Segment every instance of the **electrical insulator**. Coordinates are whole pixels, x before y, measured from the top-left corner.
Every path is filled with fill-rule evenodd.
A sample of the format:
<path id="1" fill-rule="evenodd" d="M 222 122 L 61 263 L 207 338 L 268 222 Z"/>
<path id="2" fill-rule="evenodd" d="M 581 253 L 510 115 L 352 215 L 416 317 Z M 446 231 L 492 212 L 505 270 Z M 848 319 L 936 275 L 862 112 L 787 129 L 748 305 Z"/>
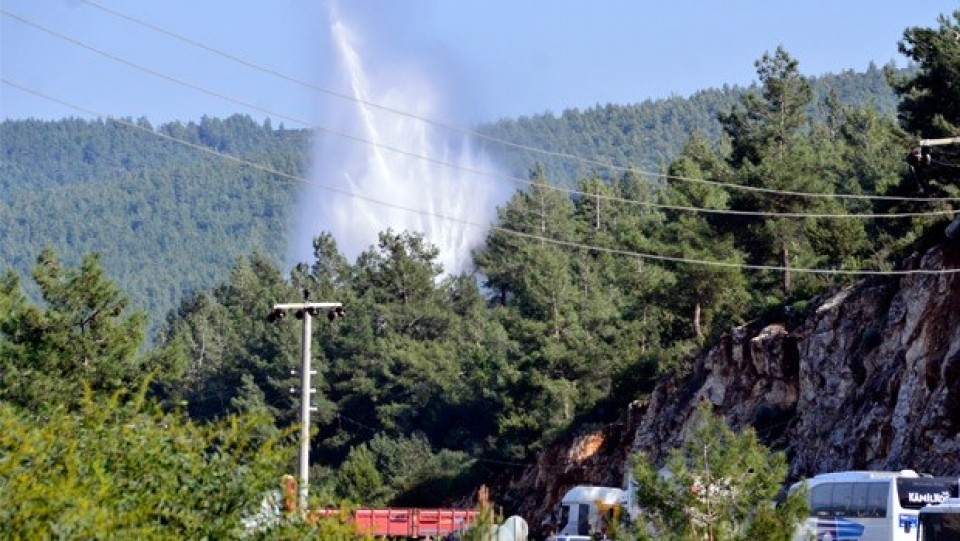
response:
<path id="1" fill-rule="evenodd" d="M 331 322 L 339 318 L 345 317 L 345 311 L 341 305 L 332 309 L 328 313 L 328 318 Z"/>
<path id="2" fill-rule="evenodd" d="M 929 165 L 932 161 L 931 147 L 925 146 L 915 148 L 908 153 L 906 160 L 909 165 L 917 169 L 919 169 Z"/>
<path id="3" fill-rule="evenodd" d="M 278 308 L 272 310 L 270 314 L 267 316 L 267 320 L 272 323 L 280 320 L 284 318 L 286 314 L 285 310 Z"/>

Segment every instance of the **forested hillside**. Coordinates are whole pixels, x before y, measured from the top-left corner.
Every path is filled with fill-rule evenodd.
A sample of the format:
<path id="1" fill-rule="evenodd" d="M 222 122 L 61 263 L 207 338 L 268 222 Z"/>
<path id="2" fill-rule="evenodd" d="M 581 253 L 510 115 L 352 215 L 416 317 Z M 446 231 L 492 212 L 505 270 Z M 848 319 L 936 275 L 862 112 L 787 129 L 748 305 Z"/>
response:
<path id="1" fill-rule="evenodd" d="M 108 273 L 116 277 L 137 305 L 148 310 L 154 328 L 187 292 L 210 287 L 226 276 L 226 271 L 239 256 L 258 250 L 277 263 L 284 255 L 287 224 L 296 192 L 297 182 L 203 152 L 196 147 L 210 148 L 288 175 L 304 176 L 309 146 L 308 132 L 272 128 L 268 123 L 260 125 L 241 115 L 222 120 L 205 118 L 198 123 L 170 123 L 155 129 L 144 119 L 137 121 L 90 121 L 73 119 L 51 122 L 29 120 L 0 123 L 2 158 L 0 165 L 0 245 L 4 268 L 12 268 L 26 276 L 43 247 L 52 246 L 70 263 L 78 263 L 83 253 L 98 252 Z"/>
<path id="2" fill-rule="evenodd" d="M 153 332 L 186 293 L 211 287 L 228 276 L 226 271 L 239 256 L 259 251 L 275 264 L 282 262 L 298 182 L 235 163 L 172 140 L 179 140 L 260 164 L 265 168 L 304 177 L 309 163 L 309 132 L 256 123 L 247 117 L 238 115 L 225 119 L 204 118 L 197 122 L 165 124 L 154 128 L 146 119 L 114 121 L 63 120 L 50 122 L 34 120 L 4 121 L 0 126 L 0 252 L 4 264 L 26 277 L 37 255 L 46 246 L 55 247 L 66 262 L 78 262 L 83 254 L 97 251 L 106 270 L 117 279 L 136 305 L 147 309 Z M 489 136 L 624 167 L 658 170 L 677 157 L 692 133 L 699 131 L 716 141 L 722 133 L 718 115 L 730 109 L 746 89 L 705 90 L 689 98 L 676 97 L 630 105 L 610 104 L 582 111 L 568 110 L 559 117 L 546 115 L 502 121 L 479 129 Z M 845 73 L 812 79 L 814 94 L 806 111 L 821 116 L 831 91 L 844 103 L 862 103 L 884 115 L 891 114 L 897 102 L 880 69 L 872 66 L 864 73 Z M 510 168 L 510 175 L 523 178 L 541 161 L 551 182 L 574 186 L 578 180 L 597 172 L 612 178 L 619 175 L 598 166 L 514 149 L 488 142 L 488 149 Z"/>
<path id="3" fill-rule="evenodd" d="M 608 166 L 658 171 L 676 157 L 692 133 L 700 132 L 712 140 L 718 140 L 723 131 L 717 117 L 732 108 L 746 91 L 755 89 L 734 86 L 700 91 L 688 98 L 679 96 L 627 105 L 607 104 L 584 110 L 569 109 L 557 114 L 550 112 L 517 119 L 507 119 L 481 126 L 479 131 L 486 136 L 515 143 L 516 147 L 488 141 L 487 148 L 505 162 L 513 173 L 528 171 L 537 163 L 543 163 L 547 174 L 555 182 L 572 187 L 578 179 L 595 174 L 609 174 Z M 851 105 L 868 105 L 884 116 L 895 114 L 898 99 L 886 80 L 885 70 L 871 64 L 864 73 L 847 72 L 810 78 L 813 95 L 806 112 L 821 119 L 830 114 L 826 104 L 831 101 Z M 523 146 L 580 158 L 573 159 L 527 150 Z"/>

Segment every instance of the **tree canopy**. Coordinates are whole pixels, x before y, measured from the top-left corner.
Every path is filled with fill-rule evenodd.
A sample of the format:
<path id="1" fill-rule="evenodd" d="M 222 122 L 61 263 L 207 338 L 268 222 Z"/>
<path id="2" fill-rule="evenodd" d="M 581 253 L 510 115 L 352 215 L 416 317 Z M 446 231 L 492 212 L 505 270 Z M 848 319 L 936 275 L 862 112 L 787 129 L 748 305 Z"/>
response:
<path id="1" fill-rule="evenodd" d="M 637 502 L 643 513 L 635 532 L 638 539 L 733 541 L 738 540 L 789 541 L 808 512 L 805 492 L 801 490 L 790 492 L 779 506 L 774 503 L 783 486 L 787 472 L 787 461 L 783 454 L 768 451 L 757 439 L 756 434 L 751 428 L 737 434 L 726 425 L 722 418 L 712 412 L 709 403 L 703 402 L 698 408 L 688 436 L 681 447 L 672 451 L 662 469 L 650 463 L 641 454 L 634 457 L 633 477 Z"/>

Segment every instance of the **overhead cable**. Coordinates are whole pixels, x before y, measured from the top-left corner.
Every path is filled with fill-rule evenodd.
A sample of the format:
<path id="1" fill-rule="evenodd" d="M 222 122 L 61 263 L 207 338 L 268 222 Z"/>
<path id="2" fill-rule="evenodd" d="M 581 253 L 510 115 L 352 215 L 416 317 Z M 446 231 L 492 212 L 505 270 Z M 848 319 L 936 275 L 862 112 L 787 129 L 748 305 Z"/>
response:
<path id="1" fill-rule="evenodd" d="M 0 82 L 58 104 L 95 116 L 102 117 L 114 122 L 190 148 L 288 180 L 315 185 L 325 190 L 386 207 L 440 219 L 450 222 L 486 230 L 490 229 L 520 238 L 558 246 L 666 262 L 725 268 L 737 268 L 746 270 L 802 273 L 824 275 L 878 276 L 939 275 L 960 273 L 960 269 L 920 269 L 888 270 L 820 269 L 747 264 L 724 261 L 707 260 L 630 251 L 541 236 L 494 225 L 477 223 L 457 217 L 405 206 L 385 201 L 356 192 L 311 181 L 300 176 L 287 173 L 197 144 L 164 134 L 125 119 L 113 118 L 106 114 L 73 104 L 12 81 L 0 76 Z"/>
<path id="2" fill-rule="evenodd" d="M 517 143 L 392 107 L 365 100 L 352 95 L 332 90 L 308 81 L 291 76 L 273 68 L 256 63 L 233 54 L 158 26 L 154 24 L 110 8 L 92 0 L 79 0 L 82 2 L 106 13 L 115 16 L 242 65 L 285 80 L 315 91 L 397 115 L 406 117 L 456 133 L 472 137 L 515 149 L 581 163 L 620 173 L 632 172 L 685 182 L 706 184 L 729 189 L 810 198 L 928 202 L 949 201 L 956 201 L 960 198 L 946 197 L 910 197 L 875 195 L 789 191 L 730 183 L 686 176 L 661 174 L 623 166 L 617 166 L 610 163 L 575 155 Z"/>
<path id="3" fill-rule="evenodd" d="M 325 133 L 357 143 L 371 146 L 436 165 L 480 176 L 505 180 L 527 186 L 536 185 L 534 181 L 448 162 L 329 128 L 254 104 L 161 72 L 102 50 L 4 10 L 0 9 L 3 14 L 67 42 L 112 60 L 154 76 L 217 98 Z M 585 192 L 546 183 L 544 187 L 558 192 L 612 202 L 636 205 L 672 211 L 722 215 L 818 219 L 889 219 L 926 216 L 951 216 L 960 214 L 960 210 L 946 209 L 942 210 L 892 213 L 815 213 L 756 211 L 672 205 Z M 779 194 L 798 195 L 794 192 L 778 191 Z"/>

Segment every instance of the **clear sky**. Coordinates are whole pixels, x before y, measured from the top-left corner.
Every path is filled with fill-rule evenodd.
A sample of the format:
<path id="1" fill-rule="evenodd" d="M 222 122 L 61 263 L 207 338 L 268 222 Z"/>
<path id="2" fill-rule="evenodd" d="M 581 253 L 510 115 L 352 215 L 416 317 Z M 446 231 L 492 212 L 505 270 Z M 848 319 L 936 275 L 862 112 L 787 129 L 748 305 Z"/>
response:
<path id="1" fill-rule="evenodd" d="M 367 68 L 415 73 L 430 79 L 456 109 L 450 121 L 469 123 L 613 103 L 630 103 L 676 95 L 687 96 L 699 89 L 754 82 L 754 60 L 782 44 L 808 75 L 865 69 L 869 63 L 906 62 L 896 49 L 905 28 L 913 26 L 937 27 L 937 16 L 960 8 L 956 0 L 803 0 L 648 1 L 637 0 L 349 0 L 335 8 L 357 36 Z M 299 128 L 298 118 L 309 122 L 332 98 L 319 92 L 242 65 L 151 30 L 80 0 L 2 0 L 2 77 L 8 81 L 103 114 L 148 118 L 154 123 L 242 113 Z M 330 4 L 319 0 L 157 0 L 149 1 L 91 0 L 107 8 L 259 65 L 330 90 L 347 93 L 346 83 L 331 76 Z M 0 112 L 3 118 L 89 116 L 0 83 Z M 155 72 L 222 95 L 217 98 L 83 48 L 92 47 Z M 75 41 L 67 42 L 29 24 L 38 25 Z M 255 109 L 224 99 L 224 95 L 252 105 Z"/>

